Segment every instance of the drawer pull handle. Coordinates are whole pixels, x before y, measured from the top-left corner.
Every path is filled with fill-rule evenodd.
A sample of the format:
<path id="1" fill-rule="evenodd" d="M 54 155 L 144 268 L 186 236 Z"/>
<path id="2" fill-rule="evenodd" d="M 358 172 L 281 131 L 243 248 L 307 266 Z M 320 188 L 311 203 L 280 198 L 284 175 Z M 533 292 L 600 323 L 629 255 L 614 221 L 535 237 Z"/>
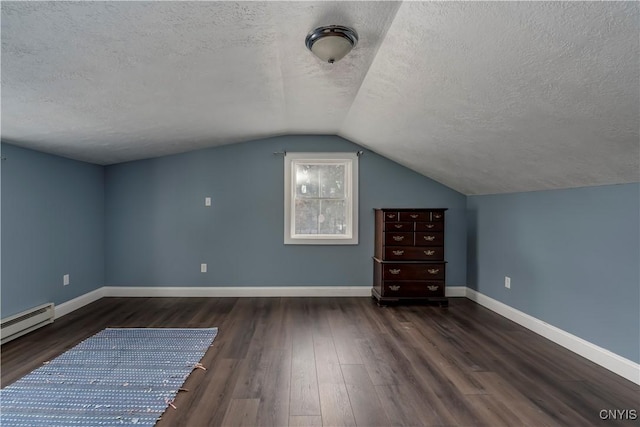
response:
<path id="1" fill-rule="evenodd" d="M 388 288 L 392 291 L 398 291 L 400 288 L 400 286 L 398 285 L 389 285 Z"/>
<path id="2" fill-rule="evenodd" d="M 389 272 L 394 275 L 396 275 L 400 273 L 402 271 L 399 269 L 389 269 Z"/>
<path id="3" fill-rule="evenodd" d="M 433 274 L 434 274 L 434 275 L 439 273 L 439 269 L 427 269 L 428 273 Z"/>
<path id="4" fill-rule="evenodd" d="M 394 214 L 387 214 L 387 218 L 394 218 L 397 216 Z"/>
<path id="5" fill-rule="evenodd" d="M 430 229 L 434 228 L 434 224 L 426 224 L 426 228 Z"/>
<path id="6" fill-rule="evenodd" d="M 403 228 L 403 224 L 394 224 L 395 228 L 399 229 Z"/>
<path id="7" fill-rule="evenodd" d="M 393 253 L 395 255 L 400 256 L 404 254 L 404 250 L 394 250 Z"/>
<path id="8" fill-rule="evenodd" d="M 433 250 L 427 250 L 423 251 L 425 255 L 430 256 L 434 255 L 435 253 L 435 251 Z"/>
<path id="9" fill-rule="evenodd" d="M 440 214 L 434 214 L 434 218 L 437 219 L 439 219 L 443 216 Z"/>
<path id="10" fill-rule="evenodd" d="M 411 214 L 410 217 L 414 219 L 417 218 L 418 218 L 419 215 L 417 214 Z"/>
<path id="11" fill-rule="evenodd" d="M 424 240 L 429 241 L 433 241 L 435 240 L 435 236 L 429 235 L 428 236 L 424 236 Z"/>
<path id="12" fill-rule="evenodd" d="M 404 236 L 393 236 L 393 239 L 396 241 L 402 241 L 404 238 Z"/>
<path id="13" fill-rule="evenodd" d="M 432 291 L 436 291 L 440 288 L 437 286 L 430 285 L 426 287 L 429 289 L 427 290 Z"/>

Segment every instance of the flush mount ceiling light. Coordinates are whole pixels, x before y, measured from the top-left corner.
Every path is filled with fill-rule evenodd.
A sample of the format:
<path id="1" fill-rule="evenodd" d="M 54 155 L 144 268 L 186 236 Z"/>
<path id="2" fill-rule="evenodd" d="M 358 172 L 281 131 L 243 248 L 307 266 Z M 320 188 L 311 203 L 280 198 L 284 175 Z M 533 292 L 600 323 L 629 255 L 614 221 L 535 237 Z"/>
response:
<path id="1" fill-rule="evenodd" d="M 305 41 L 307 48 L 324 62 L 333 63 L 338 61 L 350 52 L 356 45 L 358 41 L 358 36 L 355 30 L 344 26 L 334 25 L 330 25 L 317 28 L 308 34 Z"/>

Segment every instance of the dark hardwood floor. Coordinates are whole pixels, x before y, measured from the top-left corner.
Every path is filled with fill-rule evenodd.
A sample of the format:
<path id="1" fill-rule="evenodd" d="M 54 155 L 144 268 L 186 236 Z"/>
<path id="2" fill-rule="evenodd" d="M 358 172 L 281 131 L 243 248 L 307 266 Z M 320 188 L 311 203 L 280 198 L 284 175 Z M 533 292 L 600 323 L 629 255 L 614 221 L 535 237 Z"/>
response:
<path id="1" fill-rule="evenodd" d="M 1 346 L 2 387 L 12 382 L 105 327 L 219 327 L 219 334 L 202 361 L 208 371 L 195 369 L 175 401 L 176 409 L 168 408 L 157 426 L 323 426 L 538 426 L 639 425 L 639 420 L 600 420 L 600 410 L 635 410 L 640 417 L 640 387 L 497 315 L 464 298 L 451 299 L 449 308 L 419 305 L 380 308 L 370 298 L 105 298 L 63 317 L 47 327 Z"/>

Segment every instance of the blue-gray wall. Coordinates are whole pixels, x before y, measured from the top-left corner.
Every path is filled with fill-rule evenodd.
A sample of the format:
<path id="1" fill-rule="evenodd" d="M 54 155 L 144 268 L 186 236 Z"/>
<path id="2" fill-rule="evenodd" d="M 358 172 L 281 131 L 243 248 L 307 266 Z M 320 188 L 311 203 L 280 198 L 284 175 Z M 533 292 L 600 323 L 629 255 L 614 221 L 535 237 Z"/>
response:
<path id="1" fill-rule="evenodd" d="M 488 296 L 631 360 L 640 363 L 640 228 L 640 184 L 627 184 L 562 190 L 468 197 L 468 278 L 470 287 Z M 511 290 L 504 288 L 504 276 L 511 276 Z"/>
<path id="2" fill-rule="evenodd" d="M 253 141 L 158 158 L 113 165 L 106 168 L 106 285 L 117 286 L 302 286 L 324 285 L 371 286 L 374 225 L 372 208 L 377 207 L 448 207 L 446 248 L 448 286 L 466 286 L 466 249 L 465 196 L 376 154 L 366 151 L 359 161 L 359 246 L 283 245 L 284 186 L 283 157 L 272 153 L 276 151 L 356 151 L 362 148 L 341 138 L 333 136 L 286 136 Z M 213 199 L 212 208 L 204 207 L 204 199 L 209 196 Z M 208 263 L 208 273 L 200 273 L 200 263 Z"/>
<path id="3" fill-rule="evenodd" d="M 486 295 L 631 360 L 640 363 L 640 265 L 640 184 L 633 184 L 537 192 L 467 197 L 367 150 L 360 160 L 360 244 L 356 246 L 295 246 L 283 244 L 283 157 L 271 154 L 275 151 L 355 151 L 362 148 L 336 136 L 289 136 L 236 144 L 171 156 L 102 167 L 2 144 L 1 183 L 1 264 L 2 318 L 49 300 L 58 304 L 102 286 L 247 286 L 371 285 L 374 207 L 448 207 L 446 253 L 449 286 L 469 286 Z M 71 274 L 71 286 L 62 287 L 62 274 Z M 513 279 L 510 291 L 503 287 L 506 274 Z M 209 263 L 209 273 L 199 273 L 200 263 Z M 204 207 L 204 197 L 213 197 L 213 207 Z"/>
<path id="4" fill-rule="evenodd" d="M 49 301 L 58 304 L 103 286 L 104 280 L 104 171 L 103 167 L 50 155 L 1 143 L 2 156 L 6 157 L 1 166 L 1 252 L 2 258 L 1 281 L 1 302 L 2 318 L 32 307 Z M 70 274 L 70 285 L 63 287 L 63 274 Z"/>

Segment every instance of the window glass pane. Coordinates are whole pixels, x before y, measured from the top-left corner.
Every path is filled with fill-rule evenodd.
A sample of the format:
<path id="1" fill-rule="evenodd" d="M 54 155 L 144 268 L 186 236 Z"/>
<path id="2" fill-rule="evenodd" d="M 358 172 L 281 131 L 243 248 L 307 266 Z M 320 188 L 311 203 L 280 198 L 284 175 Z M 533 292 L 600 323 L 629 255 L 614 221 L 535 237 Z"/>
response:
<path id="1" fill-rule="evenodd" d="M 342 165 L 322 165 L 318 166 L 318 174 L 320 190 L 320 197 L 327 198 L 345 198 L 345 165 L 341 164 Z"/>
<path id="2" fill-rule="evenodd" d="M 347 228 L 346 224 L 347 220 L 346 215 L 346 202 L 343 200 L 325 200 L 320 201 L 320 213 L 318 217 L 319 234 L 342 235 L 346 234 Z"/>
<path id="3" fill-rule="evenodd" d="M 296 199 L 295 204 L 295 234 L 318 234 L 318 220 L 320 201 L 316 199 L 312 200 L 306 199 Z"/>
<path id="4" fill-rule="evenodd" d="M 319 191 L 318 166 L 305 164 L 296 164 L 296 174 L 295 178 L 296 186 L 296 198 L 313 198 L 318 197 Z"/>

